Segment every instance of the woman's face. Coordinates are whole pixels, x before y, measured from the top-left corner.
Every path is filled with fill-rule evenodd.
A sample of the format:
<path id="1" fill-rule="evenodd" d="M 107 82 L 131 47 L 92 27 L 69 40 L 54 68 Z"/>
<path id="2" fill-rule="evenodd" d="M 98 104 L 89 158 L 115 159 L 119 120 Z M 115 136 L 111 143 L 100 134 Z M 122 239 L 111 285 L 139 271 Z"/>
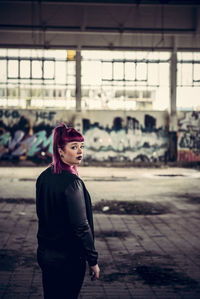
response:
<path id="1" fill-rule="evenodd" d="M 59 148 L 59 152 L 62 157 L 61 158 L 63 162 L 71 166 L 80 164 L 83 157 L 84 142 L 81 142 L 73 141 L 68 143 L 67 143 L 64 149 L 65 150 L 63 150 Z"/>

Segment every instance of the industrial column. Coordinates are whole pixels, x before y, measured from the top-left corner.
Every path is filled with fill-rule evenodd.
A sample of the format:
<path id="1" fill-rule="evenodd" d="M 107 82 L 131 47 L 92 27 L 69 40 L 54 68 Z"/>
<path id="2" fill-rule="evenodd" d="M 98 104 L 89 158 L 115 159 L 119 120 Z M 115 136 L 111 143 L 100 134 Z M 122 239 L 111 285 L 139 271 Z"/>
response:
<path id="1" fill-rule="evenodd" d="M 77 112 L 81 111 L 81 52 L 79 47 L 76 51 L 76 110 Z"/>
<path id="2" fill-rule="evenodd" d="M 78 131 L 82 132 L 82 124 L 81 101 L 81 53 L 80 46 L 79 46 L 76 51 L 76 116 L 74 122 L 74 126 Z"/>
<path id="3" fill-rule="evenodd" d="M 177 56 L 176 41 L 174 36 L 173 38 L 173 49 L 171 54 L 170 65 L 170 110 L 169 131 L 169 161 L 177 161 L 177 127 L 178 129 L 177 122 L 176 99 L 177 93 Z"/>

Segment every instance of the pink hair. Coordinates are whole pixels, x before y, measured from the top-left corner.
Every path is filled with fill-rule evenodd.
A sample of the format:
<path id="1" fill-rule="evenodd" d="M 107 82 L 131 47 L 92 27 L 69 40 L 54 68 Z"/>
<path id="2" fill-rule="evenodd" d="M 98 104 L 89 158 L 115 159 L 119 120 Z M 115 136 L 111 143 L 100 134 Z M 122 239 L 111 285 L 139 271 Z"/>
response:
<path id="1" fill-rule="evenodd" d="M 62 172 L 62 170 L 67 170 L 74 174 L 78 175 L 76 164 L 72 167 L 62 162 L 60 155 L 58 151 L 58 147 L 60 147 L 63 151 L 65 146 L 68 142 L 76 141 L 79 142 L 83 142 L 84 138 L 81 133 L 76 130 L 72 127 L 68 127 L 65 123 L 60 123 L 60 124 L 56 126 L 53 130 L 53 160 L 51 164 L 52 165 L 54 166 L 54 173 L 58 174 Z"/>

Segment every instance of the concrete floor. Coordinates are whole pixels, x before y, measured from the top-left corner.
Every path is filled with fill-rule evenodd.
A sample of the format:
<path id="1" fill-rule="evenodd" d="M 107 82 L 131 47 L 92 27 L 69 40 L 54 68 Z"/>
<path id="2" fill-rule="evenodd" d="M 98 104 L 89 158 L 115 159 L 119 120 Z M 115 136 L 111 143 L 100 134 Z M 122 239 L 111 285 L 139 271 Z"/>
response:
<path id="1" fill-rule="evenodd" d="M 170 168 L 166 167 L 162 168 L 112 168 L 90 167 L 79 167 L 79 175 L 85 182 L 88 189 L 91 194 L 93 201 L 98 201 L 102 199 L 113 200 L 137 200 L 154 201 L 159 199 L 163 201 L 170 201 L 175 202 L 177 197 L 179 198 L 185 198 L 186 194 L 193 197 L 198 195 L 200 191 L 200 171 L 194 169 L 174 168 Z M 0 196 L 3 198 L 35 198 L 35 183 L 37 176 L 46 168 L 19 167 L 21 168 L 9 167 L 10 168 L 0 167 L 0 188 L 1 192 Z"/>
<path id="2" fill-rule="evenodd" d="M 109 214 L 109 210 L 105 212 L 99 211 L 94 213 L 94 217 L 96 237 L 96 244 L 100 257 L 99 262 L 101 269 L 101 280 L 92 283 L 87 276 L 79 299 L 91 299 L 118 298 L 125 299 L 138 298 L 195 299 L 200 298 L 200 240 L 199 236 L 200 220 L 200 171 L 194 169 L 172 168 L 165 167 L 161 168 L 118 168 L 80 167 L 79 172 L 84 181 L 91 195 L 94 206 L 102 199 L 106 201 L 104 205 L 110 205 L 110 211 L 113 205 L 118 201 L 136 203 L 140 208 L 140 215 L 134 212 L 130 214 L 122 213 Z M 0 299 L 27 299 L 42 298 L 41 275 L 35 259 L 37 222 L 35 211 L 35 179 L 44 168 L 20 167 L 1 167 L 0 190 L 0 279 Z M 142 213 L 149 204 L 151 208 L 149 213 Z"/>

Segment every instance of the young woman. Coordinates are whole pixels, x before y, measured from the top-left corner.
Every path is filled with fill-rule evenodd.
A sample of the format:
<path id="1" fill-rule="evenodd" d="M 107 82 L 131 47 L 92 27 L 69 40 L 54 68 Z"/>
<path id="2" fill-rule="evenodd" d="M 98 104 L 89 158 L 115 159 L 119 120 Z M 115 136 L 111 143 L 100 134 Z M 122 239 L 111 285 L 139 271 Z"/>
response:
<path id="1" fill-rule="evenodd" d="M 94 233 L 92 212 L 90 196 L 83 182 L 79 177 L 77 171 L 77 165 L 80 164 L 83 157 L 84 139 L 82 135 L 76 130 L 62 123 L 53 130 L 53 161 L 50 167 L 41 173 L 36 182 L 36 207 L 38 219 L 38 231 L 37 236 L 38 242 L 37 259 L 42 271 L 42 278 L 44 297 L 46 299 L 77 299 L 83 282 L 86 268 L 86 261 L 88 262 L 90 269 L 91 280 L 98 279 L 100 270 L 97 261 L 98 255 L 94 245 Z"/>

